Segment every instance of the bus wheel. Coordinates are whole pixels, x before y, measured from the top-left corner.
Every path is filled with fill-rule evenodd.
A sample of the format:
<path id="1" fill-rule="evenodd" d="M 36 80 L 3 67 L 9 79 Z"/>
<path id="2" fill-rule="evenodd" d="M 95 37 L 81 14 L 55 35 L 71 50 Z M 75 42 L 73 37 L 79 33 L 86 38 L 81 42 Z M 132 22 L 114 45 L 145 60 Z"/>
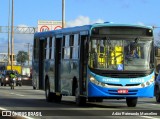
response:
<path id="1" fill-rule="evenodd" d="M 138 98 L 126 98 L 126 102 L 128 107 L 136 107 L 137 102 Z"/>
<path id="2" fill-rule="evenodd" d="M 95 102 L 97 100 L 94 98 L 89 97 L 88 100 L 88 102 Z"/>
<path id="3" fill-rule="evenodd" d="M 36 90 L 36 88 L 37 87 L 33 86 L 33 89 Z"/>
<path id="4" fill-rule="evenodd" d="M 45 89 L 46 101 L 48 102 L 52 102 L 53 100 L 53 93 L 50 92 L 50 87 L 48 79 L 45 84 Z"/>
<path id="5" fill-rule="evenodd" d="M 156 101 L 159 102 L 160 102 L 160 91 L 158 87 L 156 89 L 156 95 L 155 93 L 156 97 Z"/>
<path id="6" fill-rule="evenodd" d="M 63 95 L 55 95 L 55 102 L 61 102 L 62 96 Z"/>
<path id="7" fill-rule="evenodd" d="M 75 91 L 76 95 L 76 104 L 79 106 L 84 106 L 86 103 L 86 97 L 80 96 L 79 93 L 79 88 L 76 88 L 76 93 Z"/>

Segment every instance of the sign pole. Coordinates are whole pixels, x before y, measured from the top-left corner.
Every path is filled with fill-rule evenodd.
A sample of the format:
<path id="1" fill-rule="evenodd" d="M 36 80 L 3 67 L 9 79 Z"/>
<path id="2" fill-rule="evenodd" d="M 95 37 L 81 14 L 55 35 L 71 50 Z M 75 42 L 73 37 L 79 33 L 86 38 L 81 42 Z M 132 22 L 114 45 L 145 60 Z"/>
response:
<path id="1" fill-rule="evenodd" d="M 11 28 L 11 69 L 12 71 L 13 63 L 13 58 L 14 44 L 14 28 L 13 30 L 14 24 L 14 0 L 12 0 L 12 15 Z"/>
<path id="2" fill-rule="evenodd" d="M 10 0 L 9 1 L 9 8 L 8 21 L 8 65 L 10 65 Z"/>
<path id="3" fill-rule="evenodd" d="M 62 28 L 64 28 L 65 24 L 65 0 L 62 0 Z"/>

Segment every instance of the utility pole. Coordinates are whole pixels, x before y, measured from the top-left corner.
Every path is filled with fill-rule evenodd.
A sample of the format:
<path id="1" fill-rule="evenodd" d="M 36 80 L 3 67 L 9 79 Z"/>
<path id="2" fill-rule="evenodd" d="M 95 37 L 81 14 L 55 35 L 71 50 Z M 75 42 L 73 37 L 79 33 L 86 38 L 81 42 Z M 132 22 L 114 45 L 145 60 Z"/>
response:
<path id="1" fill-rule="evenodd" d="M 13 61 L 14 47 L 14 28 L 13 30 L 14 24 L 14 0 L 12 0 L 12 14 L 11 27 L 11 71 L 12 69 L 13 65 Z"/>
<path id="2" fill-rule="evenodd" d="M 30 55 L 30 43 L 27 43 L 28 51 L 28 65 L 29 67 Z"/>
<path id="3" fill-rule="evenodd" d="M 10 0 L 9 1 L 9 10 L 8 14 L 9 12 L 8 17 L 8 66 L 10 63 Z"/>
<path id="4" fill-rule="evenodd" d="M 30 43 L 27 43 L 28 47 L 28 65 L 29 67 L 30 55 Z"/>
<path id="5" fill-rule="evenodd" d="M 65 0 L 62 0 L 62 28 L 64 28 L 65 24 Z"/>

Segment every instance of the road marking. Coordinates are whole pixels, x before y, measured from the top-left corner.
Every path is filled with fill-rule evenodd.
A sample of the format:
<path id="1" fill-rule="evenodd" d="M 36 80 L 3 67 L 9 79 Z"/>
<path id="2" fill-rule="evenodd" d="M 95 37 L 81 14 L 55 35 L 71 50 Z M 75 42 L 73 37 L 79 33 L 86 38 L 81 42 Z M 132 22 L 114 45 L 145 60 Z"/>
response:
<path id="1" fill-rule="evenodd" d="M 150 119 L 158 119 L 160 118 L 156 118 L 148 116 L 139 116 L 142 117 Z"/>
<path id="2" fill-rule="evenodd" d="M 14 93 L 10 93 L 10 94 L 20 96 L 26 96 L 24 95 Z"/>
<path id="3" fill-rule="evenodd" d="M 151 105 L 160 105 L 158 104 L 148 104 Z"/>
<path id="4" fill-rule="evenodd" d="M 0 110 L 7 110 L 7 109 L 0 107 Z"/>

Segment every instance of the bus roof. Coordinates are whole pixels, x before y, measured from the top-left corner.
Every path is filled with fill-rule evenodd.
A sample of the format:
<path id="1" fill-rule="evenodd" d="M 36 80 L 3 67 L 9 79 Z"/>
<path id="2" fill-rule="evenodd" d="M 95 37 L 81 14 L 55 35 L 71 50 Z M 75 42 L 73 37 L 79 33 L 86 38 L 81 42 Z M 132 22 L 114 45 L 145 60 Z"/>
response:
<path id="1" fill-rule="evenodd" d="M 77 32 L 77 33 L 81 31 L 89 31 L 89 33 L 91 29 L 95 27 L 98 27 L 107 26 L 105 27 L 109 26 L 107 27 L 122 26 L 135 27 L 144 28 L 153 29 L 153 27 L 149 26 L 140 25 L 128 24 L 121 24 L 107 23 L 94 23 L 96 24 L 88 25 L 81 26 L 71 27 L 65 28 L 57 30 L 53 30 L 44 32 L 38 32 L 34 34 L 34 37 L 44 37 L 53 36 L 57 34 L 65 34 L 73 32 L 73 33 Z"/>

